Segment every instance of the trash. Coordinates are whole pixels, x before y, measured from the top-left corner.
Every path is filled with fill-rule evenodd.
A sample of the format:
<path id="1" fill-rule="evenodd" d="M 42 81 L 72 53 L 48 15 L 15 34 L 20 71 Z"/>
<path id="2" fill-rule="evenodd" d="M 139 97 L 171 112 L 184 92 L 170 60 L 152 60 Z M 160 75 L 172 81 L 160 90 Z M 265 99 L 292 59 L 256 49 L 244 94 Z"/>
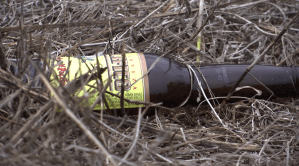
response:
<path id="1" fill-rule="evenodd" d="M 163 102 L 163 106 L 176 107 L 184 104 L 186 100 L 193 102 L 198 103 L 200 94 L 199 85 L 195 76 L 197 76 L 198 80 L 203 88 L 206 95 L 211 98 L 215 97 L 226 96 L 231 88 L 249 65 L 226 64 L 212 65 L 197 67 L 192 67 L 192 72 L 187 66 L 172 59 L 162 57 L 151 70 L 150 68 L 159 56 L 155 54 L 141 53 L 127 53 L 125 61 L 125 71 L 124 98 L 137 101 L 154 102 Z M 82 74 L 97 72 L 97 62 L 96 58 L 98 57 L 100 68 L 108 68 L 102 74 L 102 85 L 106 85 L 110 81 L 111 81 L 106 90 L 111 93 L 105 93 L 105 98 L 110 108 L 120 109 L 120 100 L 119 98 L 121 89 L 122 67 L 122 55 L 102 55 L 100 56 L 91 56 L 80 58 L 57 57 L 55 61 L 54 74 L 51 75 L 51 84 L 55 87 L 68 84 L 72 80 L 76 79 Z M 278 97 L 293 96 L 297 95 L 298 82 L 297 67 L 293 66 L 283 67 L 279 67 L 267 65 L 256 65 L 242 81 L 239 87 L 252 87 L 250 88 L 242 88 L 233 94 L 234 95 L 250 97 L 257 96 L 268 98 L 273 95 Z M 90 106 L 100 94 L 97 89 L 99 81 L 94 80 L 87 83 L 84 90 L 77 91 L 74 95 L 82 96 L 88 93 Z M 34 68 L 30 65 L 27 75 L 23 80 L 27 82 L 30 76 L 32 78 L 38 74 Z M 144 105 L 125 102 L 124 108 L 135 108 Z M 38 79 L 32 85 L 33 88 L 41 88 L 41 80 Z M 16 65 L 11 65 L 11 70 L 14 74 L 18 73 Z M 199 68 L 206 81 L 206 84 L 200 73 L 196 70 Z M 94 109 L 101 109 L 100 103 Z M 40 65 L 44 64 L 37 60 L 34 60 Z M 211 91 L 207 90 L 209 86 Z M 260 94 L 256 95 L 257 91 Z"/>

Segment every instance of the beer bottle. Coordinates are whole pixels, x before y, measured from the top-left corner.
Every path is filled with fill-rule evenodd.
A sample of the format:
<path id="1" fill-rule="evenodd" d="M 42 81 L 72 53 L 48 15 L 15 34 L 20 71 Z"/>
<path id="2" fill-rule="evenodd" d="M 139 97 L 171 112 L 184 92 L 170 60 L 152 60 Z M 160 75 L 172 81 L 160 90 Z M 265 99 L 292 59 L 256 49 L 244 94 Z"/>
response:
<path id="1" fill-rule="evenodd" d="M 163 106 L 174 107 L 180 106 L 185 103 L 186 99 L 190 102 L 198 102 L 198 98 L 202 100 L 202 93 L 199 88 L 199 81 L 208 98 L 222 96 L 226 96 L 232 87 L 249 65 L 229 64 L 225 64 L 209 65 L 189 68 L 185 65 L 173 59 L 162 57 L 156 64 L 155 62 L 160 55 L 145 53 L 127 53 L 125 56 L 125 74 L 124 89 L 125 87 L 124 98 L 132 100 L 155 102 L 153 103 L 163 102 Z M 65 84 L 79 76 L 79 73 L 89 73 L 97 64 L 97 58 L 101 68 L 108 68 L 102 75 L 103 85 L 105 85 L 111 77 L 111 82 L 106 90 L 111 93 L 105 93 L 105 98 L 110 108 L 120 109 L 120 98 L 114 95 L 120 95 L 121 88 L 122 66 L 122 55 L 111 55 L 91 56 L 79 58 L 57 57 L 55 61 L 56 66 L 54 70 L 59 80 L 54 78 L 53 73 L 51 76 L 51 82 L 54 87 Z M 272 95 L 280 97 L 295 96 L 297 93 L 298 84 L 297 67 L 293 66 L 283 67 L 279 67 L 267 65 L 256 65 L 238 86 L 248 86 L 260 90 L 263 94 L 259 97 L 267 98 Z M 89 82 L 84 92 L 83 89 L 75 94 L 81 96 L 85 93 L 89 93 L 89 104 L 92 104 L 99 94 L 96 90 L 91 91 L 92 87 L 96 87 L 96 80 Z M 252 97 L 252 90 L 249 88 L 233 94 L 239 96 Z M 125 108 L 135 108 L 144 105 L 124 102 Z M 32 77 L 37 73 L 31 66 L 28 73 Z M 32 85 L 36 87 L 41 85 L 40 80 L 38 80 Z M 13 67 L 14 73 L 18 72 L 15 66 Z M 100 105 L 97 105 L 95 109 L 100 109 Z M 41 65 L 40 61 L 35 61 Z M 154 64 L 153 68 L 150 67 Z"/>

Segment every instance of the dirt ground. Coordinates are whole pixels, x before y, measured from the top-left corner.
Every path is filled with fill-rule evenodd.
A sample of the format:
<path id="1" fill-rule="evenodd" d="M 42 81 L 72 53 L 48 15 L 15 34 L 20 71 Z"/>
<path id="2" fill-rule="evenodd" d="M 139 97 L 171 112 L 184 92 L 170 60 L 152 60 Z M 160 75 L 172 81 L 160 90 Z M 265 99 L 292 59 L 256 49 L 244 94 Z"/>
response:
<path id="1" fill-rule="evenodd" d="M 299 165 L 299 130 L 298 97 L 263 99 L 245 98 L 228 102 L 222 106 L 220 100 L 209 104 L 200 102 L 195 105 L 187 104 L 178 108 L 163 107 L 157 103 L 143 102 L 146 106 L 137 110 L 127 109 L 128 116 L 114 116 L 115 114 L 121 115 L 121 110 L 95 110 L 90 106 L 79 104 L 88 99 L 87 95 L 79 97 L 73 94 L 77 91 L 76 87 L 83 86 L 81 81 L 69 83 L 64 86 L 51 87 L 49 74 L 45 73 L 38 76 L 43 85 L 44 89 L 31 89 L 28 83 L 22 81 L 23 75 L 28 69 L 31 58 L 39 58 L 45 61 L 50 58 L 90 56 L 97 54 L 113 54 L 147 52 L 153 53 L 191 65 L 208 64 L 264 64 L 278 66 L 298 66 L 299 42 L 299 2 L 294 0 L 147 0 L 2 0 L 0 4 L 0 154 L 0 165 L 48 165 L 185 165 L 243 165 Z M 9 59 L 19 59 L 18 67 L 19 75 L 8 70 Z M 104 85 L 98 88 L 100 97 L 106 95 Z M 51 71 L 53 66 L 49 65 L 38 72 Z M 106 104 L 103 98 L 99 97 L 98 103 Z M 98 76 L 101 70 L 97 67 L 97 72 L 92 76 Z M 51 97 L 50 92 L 57 94 Z M 295 84 L 299 78 L 294 79 Z"/>

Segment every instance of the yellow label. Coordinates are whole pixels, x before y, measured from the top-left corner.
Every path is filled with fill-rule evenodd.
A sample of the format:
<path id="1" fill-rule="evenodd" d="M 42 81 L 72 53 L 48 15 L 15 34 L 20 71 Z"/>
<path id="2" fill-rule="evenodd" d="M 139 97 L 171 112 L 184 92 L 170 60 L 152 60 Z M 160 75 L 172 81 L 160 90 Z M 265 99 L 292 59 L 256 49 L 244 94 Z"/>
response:
<path id="1" fill-rule="evenodd" d="M 143 79 L 142 76 L 147 72 L 147 68 L 144 56 L 142 53 L 127 53 L 125 56 L 125 65 L 124 98 L 132 100 L 141 101 L 149 101 L 149 94 L 148 79 L 146 75 Z M 66 85 L 70 81 L 80 76 L 80 67 L 82 74 L 89 73 L 89 69 L 92 69 L 97 66 L 97 61 L 95 56 L 79 59 L 77 58 L 59 57 L 56 59 L 56 63 L 60 61 L 60 65 L 54 68 L 54 70 L 58 76 L 59 80 L 62 85 Z M 108 87 L 107 91 L 120 96 L 121 89 L 122 83 L 121 84 L 122 72 L 122 54 L 112 55 L 98 56 L 99 63 L 101 68 L 107 67 L 107 70 L 102 74 L 103 84 L 105 85 L 110 77 L 112 78 L 112 82 Z M 97 87 L 96 82 L 97 80 L 90 81 L 84 88 L 86 88 L 74 94 L 80 97 L 84 95 L 84 93 L 89 93 L 89 99 L 88 104 L 92 105 L 100 93 L 94 88 L 90 86 Z M 115 109 L 120 109 L 120 101 L 119 97 L 113 96 L 105 92 L 105 98 L 110 108 Z M 136 108 L 144 105 L 124 102 L 124 108 Z M 51 82 L 53 86 L 57 87 L 60 84 L 55 80 Z M 95 109 L 101 109 L 100 104 L 97 104 Z M 67 70 L 68 69 L 69 73 L 65 76 Z M 67 64 L 71 64 L 69 68 Z"/>

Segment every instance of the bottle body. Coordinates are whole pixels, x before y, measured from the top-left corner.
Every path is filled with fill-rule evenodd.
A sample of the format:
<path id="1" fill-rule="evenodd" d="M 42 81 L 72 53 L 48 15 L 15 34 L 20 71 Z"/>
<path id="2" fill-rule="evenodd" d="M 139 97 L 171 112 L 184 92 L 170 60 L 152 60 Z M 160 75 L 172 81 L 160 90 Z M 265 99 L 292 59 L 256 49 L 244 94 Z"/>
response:
<path id="1" fill-rule="evenodd" d="M 181 105 L 188 97 L 191 89 L 191 76 L 186 66 L 172 59 L 164 58 L 164 57 L 156 63 L 154 68 L 150 69 L 148 76 L 149 84 L 150 98 L 151 102 L 156 102 L 154 103 L 163 102 L 163 106 L 172 107 L 177 107 Z M 148 70 L 151 65 L 155 62 L 159 55 L 151 54 L 145 54 L 145 58 L 147 63 Z"/>
<path id="2" fill-rule="evenodd" d="M 97 87 L 101 86 L 105 86 L 108 84 L 106 91 L 108 91 L 111 93 L 105 93 L 103 97 L 110 108 L 120 109 L 120 99 L 122 84 L 122 54 L 118 54 L 114 55 L 110 55 L 92 56 L 79 58 L 57 57 L 54 64 L 59 65 L 54 68 L 54 74 L 52 74 L 51 84 L 55 87 L 57 87 L 61 85 L 65 85 L 72 80 L 77 79 L 80 75 L 88 73 L 93 73 L 97 72 L 98 67 L 97 66 L 99 63 L 99 68 L 107 68 L 101 75 L 101 80 L 104 82 L 99 82 L 99 79 L 90 81 L 85 86 L 75 93 L 76 96 L 82 96 L 88 94 L 88 105 L 92 105 L 96 100 L 100 94 L 101 89 Z M 147 77 L 142 77 L 146 72 L 146 63 L 144 57 L 142 53 L 127 53 L 125 57 L 124 78 L 124 98 L 131 100 L 140 101 L 150 101 L 149 96 L 149 89 Z M 126 102 L 124 102 L 124 108 L 137 108 L 144 105 L 142 104 L 137 104 Z M 101 109 L 101 105 L 97 103 L 95 109 Z M 55 73 L 57 76 L 59 80 L 55 79 Z"/>
<path id="3" fill-rule="evenodd" d="M 125 65 L 125 72 L 124 97 L 131 100 L 148 101 L 157 103 L 162 102 L 164 106 L 171 107 L 176 107 L 181 105 L 188 97 L 190 101 L 196 102 L 197 98 L 202 96 L 199 87 L 198 80 L 208 98 L 213 97 L 226 96 L 230 90 L 248 66 L 249 65 L 215 65 L 203 66 L 199 68 L 205 79 L 206 83 L 195 67 L 193 66 L 194 74 L 184 65 L 172 59 L 162 57 L 149 72 L 147 76 L 148 70 L 160 55 L 151 54 L 133 53 L 126 54 Z M 89 72 L 96 68 L 97 64 L 97 57 L 101 68 L 108 68 L 102 75 L 103 85 L 111 81 L 107 89 L 107 91 L 120 96 L 121 86 L 122 60 L 121 55 L 106 55 L 104 56 L 81 58 L 83 59 L 65 57 L 56 59 L 54 65 L 54 73 L 51 77 L 51 84 L 55 87 L 66 84 L 70 81 L 77 78 L 81 75 Z M 262 91 L 262 97 L 268 98 L 272 95 L 270 91 L 276 96 L 280 97 L 287 96 L 296 96 L 298 85 L 297 68 L 293 66 L 291 67 L 281 67 L 262 65 L 256 65 L 242 81 L 239 86 L 250 86 Z M 95 101 L 99 94 L 96 88 L 98 84 L 95 80 L 88 83 L 85 88 L 78 92 L 74 95 L 82 96 L 87 93 L 89 94 L 89 106 Z M 119 98 L 110 94 L 104 94 L 110 108 L 120 109 L 120 102 Z M 251 97 L 256 93 L 249 89 L 245 89 L 232 95 Z M 28 81 L 28 76 L 32 78 L 38 73 L 30 66 L 24 81 Z M 135 108 L 144 105 L 125 102 L 125 108 Z M 37 88 L 42 84 L 38 78 L 31 87 Z M 15 74 L 19 73 L 15 65 L 10 68 Z M 41 66 L 42 64 L 39 60 L 34 60 Z M 95 109 L 100 109 L 101 105 L 97 105 Z M 208 91 L 208 86 L 211 90 L 213 95 Z"/>

